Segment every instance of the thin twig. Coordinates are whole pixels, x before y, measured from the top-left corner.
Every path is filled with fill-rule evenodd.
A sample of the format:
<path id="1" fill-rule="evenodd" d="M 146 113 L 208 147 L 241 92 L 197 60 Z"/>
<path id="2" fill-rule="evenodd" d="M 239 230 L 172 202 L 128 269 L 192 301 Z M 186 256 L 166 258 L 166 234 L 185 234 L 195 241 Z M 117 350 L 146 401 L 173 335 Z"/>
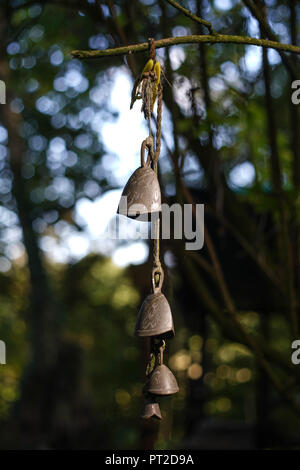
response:
<path id="1" fill-rule="evenodd" d="M 262 14 L 262 10 L 250 0 L 243 0 L 243 2 L 247 7 L 253 16 L 259 23 L 261 27 L 267 38 L 273 41 L 278 41 L 278 37 L 273 31 L 268 22 L 267 17 Z M 294 64 L 289 57 L 285 55 L 282 51 L 279 51 L 282 61 L 285 65 L 293 79 L 297 79 L 297 71 Z"/>
<path id="2" fill-rule="evenodd" d="M 286 286 L 290 307 L 291 333 L 293 337 L 297 337 L 298 331 L 297 305 L 294 284 L 294 269 L 292 255 L 292 248 L 290 240 L 287 209 L 284 203 L 282 180 L 282 174 L 277 137 L 277 124 L 274 111 L 274 105 L 271 90 L 271 85 L 272 77 L 268 58 L 267 51 L 263 49 L 263 73 L 265 88 L 265 105 L 267 124 L 267 132 L 270 149 L 270 171 L 271 179 L 274 190 L 279 197 L 279 205 L 278 203 L 280 231 L 278 229 L 278 244 L 279 250 L 282 255 L 281 261 L 284 267 L 286 282 Z M 267 21 L 266 7 L 263 1 L 262 6 L 260 16 L 264 23 L 268 24 Z M 260 31 L 262 37 L 266 35 L 265 29 L 260 22 Z"/>
<path id="3" fill-rule="evenodd" d="M 227 285 L 222 270 L 215 248 L 207 229 L 205 227 L 205 241 L 215 272 L 221 293 L 228 312 L 233 323 L 249 348 L 250 348 L 256 357 L 260 366 L 264 371 L 270 381 L 278 392 L 297 414 L 300 417 L 300 406 L 291 395 L 290 392 L 275 375 L 273 370 L 269 363 L 265 358 L 264 354 L 256 340 L 249 334 L 239 320 L 237 314 L 233 300 L 228 290 Z M 187 201 L 192 204 L 193 212 L 195 209 L 195 205 L 191 195 L 188 189 L 184 184 L 180 177 L 180 181 L 182 189 Z"/>
<path id="4" fill-rule="evenodd" d="M 228 219 L 222 214 L 217 213 L 209 204 L 206 204 L 206 211 L 218 219 L 221 224 L 229 230 L 236 240 L 245 251 L 258 266 L 264 274 L 276 287 L 281 293 L 285 295 L 285 292 L 282 287 L 280 280 L 267 263 L 265 259 L 261 257 L 256 248 L 252 246 L 233 224 L 232 225 Z"/>
<path id="5" fill-rule="evenodd" d="M 237 325 L 231 321 L 229 317 L 224 317 L 222 314 L 222 308 L 215 301 L 208 296 L 208 290 L 206 286 L 199 293 L 199 280 L 198 278 L 197 283 L 196 295 L 199 295 L 201 301 L 207 302 L 206 305 L 209 310 L 213 315 L 217 322 L 220 324 L 227 336 L 229 338 L 235 341 L 239 341 L 247 347 L 249 347 L 249 344 L 245 337 L 241 335 L 240 331 L 235 334 L 233 327 Z M 286 373 L 286 369 L 293 369 L 293 365 L 287 361 L 284 357 L 280 356 L 277 351 L 271 350 L 267 348 L 265 342 L 259 342 L 258 338 L 255 339 L 258 346 L 267 359 L 274 362 L 278 366 L 280 366 Z M 218 282 L 214 268 L 213 268 L 203 257 L 199 263 L 199 255 L 195 253 L 191 252 L 184 256 L 185 261 L 188 259 L 195 259 L 198 263 L 202 265 L 201 267 L 210 274 L 215 281 Z M 176 164 L 173 153 L 170 148 L 169 148 L 164 134 L 161 135 L 167 152 L 171 159 L 174 166 L 174 168 Z M 185 196 L 189 203 L 191 203 L 194 211 L 195 203 L 189 190 L 184 186 L 188 192 Z M 206 212 L 209 207 L 206 203 Z M 181 185 L 184 183 L 180 177 Z"/>
<path id="6" fill-rule="evenodd" d="M 123 45 L 127 45 L 128 43 L 124 30 L 119 20 L 114 3 L 110 0 L 107 0 L 107 4 L 111 15 L 112 21 L 112 22 L 119 37 Z M 134 57 L 128 54 L 127 59 L 128 65 L 132 73 L 133 77 L 137 77 L 137 70 Z"/>
<path id="7" fill-rule="evenodd" d="M 180 11 L 186 16 L 190 18 L 196 22 L 206 27 L 209 31 L 211 35 L 215 35 L 218 34 L 214 31 L 212 26 L 210 22 L 199 17 L 191 12 L 187 9 L 182 6 L 175 1 L 173 0 L 166 0 L 167 2 L 175 8 Z"/>

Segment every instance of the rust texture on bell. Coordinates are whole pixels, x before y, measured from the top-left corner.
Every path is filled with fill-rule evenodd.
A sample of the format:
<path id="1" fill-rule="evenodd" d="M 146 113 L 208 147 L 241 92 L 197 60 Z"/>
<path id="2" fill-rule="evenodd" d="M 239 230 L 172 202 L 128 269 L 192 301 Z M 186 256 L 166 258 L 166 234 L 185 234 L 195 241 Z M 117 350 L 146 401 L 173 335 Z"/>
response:
<path id="1" fill-rule="evenodd" d="M 117 213 L 131 218 L 135 218 L 161 211 L 161 192 L 157 176 L 153 169 L 150 166 L 151 156 L 153 143 L 153 139 L 148 137 L 142 144 L 141 151 L 141 167 L 134 172 L 128 181 L 123 191 Z M 148 157 L 146 163 L 144 159 L 144 153 L 147 146 L 148 150 Z M 148 220 L 148 218 L 141 218 L 141 220 Z"/>
<path id="2" fill-rule="evenodd" d="M 136 336 L 145 337 L 156 336 L 171 337 L 175 335 L 173 320 L 171 310 L 168 302 L 165 296 L 161 292 L 159 293 L 149 295 L 144 301 L 140 309 L 137 320 L 135 331 Z"/>

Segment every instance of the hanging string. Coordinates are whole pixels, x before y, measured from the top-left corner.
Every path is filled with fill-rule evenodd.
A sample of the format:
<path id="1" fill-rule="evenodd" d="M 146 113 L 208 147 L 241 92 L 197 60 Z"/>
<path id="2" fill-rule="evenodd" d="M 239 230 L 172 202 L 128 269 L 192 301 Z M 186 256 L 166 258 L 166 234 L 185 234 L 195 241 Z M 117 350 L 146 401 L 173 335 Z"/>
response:
<path id="1" fill-rule="evenodd" d="M 146 65 L 142 74 L 139 84 L 135 86 L 132 96 L 132 104 L 137 96 L 142 98 L 142 106 L 141 110 L 144 114 L 145 119 L 148 121 L 149 131 L 149 136 L 144 142 L 144 146 L 148 147 L 149 152 L 152 162 L 152 166 L 155 173 L 158 174 L 158 161 L 161 149 L 162 115 L 163 88 L 160 79 L 160 64 L 157 65 L 155 57 L 155 43 L 153 38 L 148 38 L 149 48 L 149 60 Z M 153 256 L 152 281 L 153 291 L 156 292 L 160 290 L 163 281 L 164 275 L 163 269 L 160 260 L 160 213 L 157 213 L 152 221 L 151 231 L 153 240 Z M 158 338 L 151 338 L 150 355 L 149 361 L 146 370 L 146 376 L 150 375 L 156 364 L 162 363 L 163 350 L 165 349 L 165 342 Z M 154 104 L 157 97 L 157 112 L 156 127 L 155 152 L 153 148 L 153 139 L 151 133 L 151 120 Z M 151 65 L 151 70 L 148 69 L 149 62 Z"/>
<path id="2" fill-rule="evenodd" d="M 154 241 L 153 252 L 153 267 L 154 283 L 157 285 L 161 283 L 161 276 L 163 276 L 163 272 L 160 260 L 160 214 L 157 214 L 157 216 L 153 222 Z M 157 95 L 157 109 L 156 132 L 156 140 L 155 151 L 152 159 L 154 172 L 158 175 L 158 161 L 160 153 L 161 147 L 161 135 L 162 113 L 162 85 L 160 80 L 158 84 Z M 150 59 L 152 59 L 155 66 L 155 43 L 153 38 L 149 38 L 149 49 Z M 153 96 L 153 89 L 152 85 L 150 81 L 151 79 L 155 81 L 157 78 L 154 73 L 154 77 L 150 77 L 149 81 L 148 90 L 151 86 L 151 98 L 147 97 L 153 108 L 154 99 Z M 150 130 L 150 123 L 152 111 L 152 108 L 149 116 L 148 114 L 149 126 Z"/>
<path id="3" fill-rule="evenodd" d="M 149 54 L 150 60 L 151 58 L 154 62 L 155 61 L 155 57 L 156 53 L 155 46 L 154 38 L 149 38 L 148 40 Z"/>
<path id="4" fill-rule="evenodd" d="M 153 169 L 157 175 L 158 173 L 158 161 L 160 153 L 161 147 L 161 134 L 162 112 L 162 86 L 159 82 L 157 101 L 158 99 L 157 110 L 156 133 L 156 143 L 155 150 L 153 158 Z M 159 276 L 162 276 L 162 269 L 160 259 L 160 215 L 159 213 L 153 223 L 154 225 L 154 235 L 153 258 L 153 269 L 157 271 L 155 283 L 159 284 L 160 281 Z"/>
<path id="5" fill-rule="evenodd" d="M 158 94 L 157 98 L 158 102 L 157 107 L 157 111 L 156 132 L 156 146 L 153 161 L 153 168 L 156 173 L 157 173 L 157 164 L 159 157 L 161 149 L 161 139 L 162 117 L 162 104 L 163 92 L 163 88 L 161 83 L 159 83 L 158 88 Z"/>
<path id="6" fill-rule="evenodd" d="M 142 305 L 136 327 L 137 336 L 148 336 L 148 350 L 149 358 L 145 372 L 147 381 L 143 389 L 146 401 L 144 414 L 141 416 L 146 419 L 153 417 L 162 419 L 158 403 L 156 401 L 156 395 L 172 394 L 178 391 L 177 383 L 171 372 L 163 363 L 163 357 L 166 344 L 163 338 L 174 335 L 173 319 L 167 301 L 161 291 L 164 278 L 164 273 L 160 259 L 160 249 L 161 210 L 152 213 L 151 226 L 151 237 L 153 241 L 153 259 L 151 280 L 153 293 L 147 297 L 143 304 L 148 305 L 149 310 Z M 146 170 L 154 181 L 154 192 L 159 184 L 156 180 L 158 172 L 158 161 L 161 149 L 163 87 L 161 83 L 161 65 L 155 58 L 155 45 L 154 38 L 149 38 L 149 58 L 140 76 L 136 79 L 132 90 L 130 107 L 131 109 L 137 99 L 142 99 L 142 111 L 146 120 L 148 121 L 149 135 L 143 142 L 141 148 L 141 167 Z M 153 387 L 152 380 L 156 382 L 162 371 L 166 374 L 169 381 L 170 376 L 176 385 L 172 384 L 171 390 L 163 384 L 161 388 Z M 152 137 L 151 126 L 151 121 L 154 105 L 157 99 L 156 135 Z M 138 330 L 142 321 L 152 326 L 147 329 Z M 145 153 L 148 149 L 147 161 L 145 163 Z M 170 323 L 166 330 L 166 318 Z M 162 322 L 160 328 L 158 322 Z M 156 176 L 153 175 L 153 170 Z"/>

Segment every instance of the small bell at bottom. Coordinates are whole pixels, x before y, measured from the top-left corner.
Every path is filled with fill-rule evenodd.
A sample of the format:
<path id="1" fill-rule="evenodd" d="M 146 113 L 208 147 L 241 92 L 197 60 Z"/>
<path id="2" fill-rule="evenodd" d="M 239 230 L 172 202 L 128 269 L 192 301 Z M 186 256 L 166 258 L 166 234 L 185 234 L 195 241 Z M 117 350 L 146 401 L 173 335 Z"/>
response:
<path id="1" fill-rule="evenodd" d="M 146 402 L 143 412 L 141 415 L 141 418 L 144 419 L 149 419 L 151 418 L 160 420 L 163 418 L 162 417 L 159 405 L 158 403 L 154 402 L 154 400 L 149 400 L 149 402 Z"/>

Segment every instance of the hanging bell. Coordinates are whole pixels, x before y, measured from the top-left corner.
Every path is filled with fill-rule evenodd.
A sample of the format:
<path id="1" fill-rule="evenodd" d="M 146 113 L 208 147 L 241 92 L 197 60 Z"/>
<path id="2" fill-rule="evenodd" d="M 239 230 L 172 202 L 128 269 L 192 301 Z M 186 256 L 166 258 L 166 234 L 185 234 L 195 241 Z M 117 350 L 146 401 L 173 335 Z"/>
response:
<path id="1" fill-rule="evenodd" d="M 153 169 L 150 166 L 151 156 L 153 145 L 153 139 L 149 138 L 142 142 L 141 153 L 141 167 L 134 172 L 128 181 L 124 188 L 118 208 L 117 213 L 134 219 L 138 217 L 141 220 L 148 221 L 149 215 L 161 211 L 161 192 L 157 176 Z M 149 152 L 147 160 L 145 163 L 144 154 L 146 147 L 147 147 Z"/>
<path id="2" fill-rule="evenodd" d="M 179 388 L 175 377 L 171 371 L 167 366 L 163 364 L 163 346 L 160 349 L 160 364 L 154 368 L 149 377 L 145 385 L 144 389 L 145 393 L 149 393 L 155 395 L 171 395 L 177 393 L 179 390 Z"/>
<path id="3" fill-rule="evenodd" d="M 152 418 L 160 420 L 162 419 L 162 417 L 159 405 L 156 401 L 154 397 L 151 397 L 150 394 L 146 400 L 146 401 L 144 409 L 141 415 L 142 420 L 143 419 L 148 419 Z"/>
<path id="4" fill-rule="evenodd" d="M 164 276 L 162 268 L 155 268 L 152 272 L 152 279 L 153 293 L 147 296 L 140 309 L 138 315 L 135 330 L 135 335 L 141 337 L 160 336 L 164 338 L 168 338 L 173 337 L 175 333 L 173 319 L 169 303 L 166 298 L 161 292 L 161 288 Z M 159 274 L 159 283 L 157 287 L 155 280 L 156 274 Z"/>

